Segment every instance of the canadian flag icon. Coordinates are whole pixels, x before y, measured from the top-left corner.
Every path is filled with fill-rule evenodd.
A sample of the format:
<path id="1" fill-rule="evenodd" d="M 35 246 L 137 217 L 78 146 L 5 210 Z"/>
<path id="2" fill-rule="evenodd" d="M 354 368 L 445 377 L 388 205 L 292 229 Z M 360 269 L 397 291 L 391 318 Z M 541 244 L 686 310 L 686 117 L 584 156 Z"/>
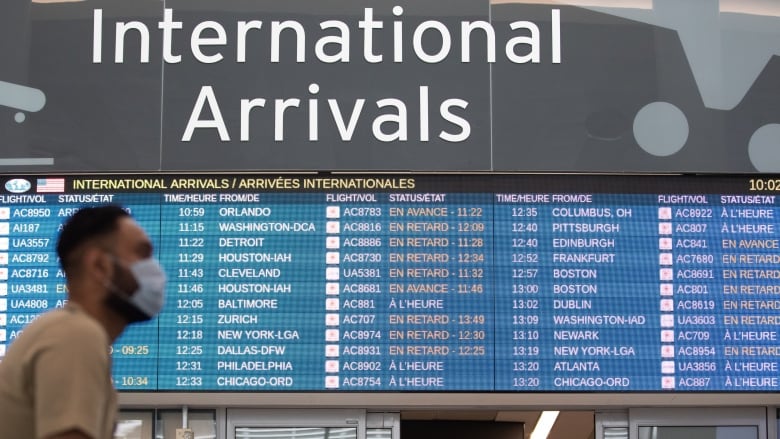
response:
<path id="1" fill-rule="evenodd" d="M 668 268 L 663 268 L 665 269 L 660 269 L 659 274 L 660 280 L 663 281 L 669 281 L 673 280 L 673 270 Z"/>
<path id="2" fill-rule="evenodd" d="M 329 360 L 325 362 L 325 372 L 332 373 L 337 373 L 339 370 L 339 361 L 337 360 Z"/>
<path id="3" fill-rule="evenodd" d="M 326 238 L 326 248 L 329 249 L 339 249 L 340 245 L 340 242 L 339 237 L 335 236 L 331 236 Z"/>
<path id="4" fill-rule="evenodd" d="M 668 266 L 673 264 L 673 257 L 672 253 L 661 253 L 659 256 L 659 264 L 661 265 Z"/>
<path id="5" fill-rule="evenodd" d="M 662 330 L 661 333 L 660 337 L 662 342 L 674 342 L 674 330 Z"/>
<path id="6" fill-rule="evenodd" d="M 674 346 L 672 345 L 662 345 L 661 350 L 661 357 L 664 358 L 673 358 L 674 356 Z"/>
<path id="7" fill-rule="evenodd" d="M 0 207 L 0 220 L 6 220 L 10 219 L 10 208 L 8 207 Z"/>
<path id="8" fill-rule="evenodd" d="M 664 283 L 660 284 L 660 295 L 663 296 L 672 296 L 673 294 L 673 284 L 667 283 Z"/>
<path id="9" fill-rule="evenodd" d="M 665 220 L 670 220 L 672 217 L 672 209 L 669 207 L 660 207 L 658 210 L 658 219 Z"/>
<path id="10" fill-rule="evenodd" d="M 665 312 L 669 312 L 674 311 L 674 303 L 673 299 L 664 299 L 660 300 L 660 310 Z"/>
<path id="11" fill-rule="evenodd" d="M 659 230 L 659 234 L 663 235 L 667 235 L 672 234 L 672 223 L 670 222 L 660 222 L 658 230 Z"/>
<path id="12" fill-rule="evenodd" d="M 662 250 L 671 250 L 672 248 L 672 239 L 670 238 L 660 238 L 659 241 L 659 249 Z"/>
<path id="13" fill-rule="evenodd" d="M 674 389 L 675 387 L 675 381 L 674 376 L 663 376 L 662 379 L 661 385 L 662 389 Z"/>

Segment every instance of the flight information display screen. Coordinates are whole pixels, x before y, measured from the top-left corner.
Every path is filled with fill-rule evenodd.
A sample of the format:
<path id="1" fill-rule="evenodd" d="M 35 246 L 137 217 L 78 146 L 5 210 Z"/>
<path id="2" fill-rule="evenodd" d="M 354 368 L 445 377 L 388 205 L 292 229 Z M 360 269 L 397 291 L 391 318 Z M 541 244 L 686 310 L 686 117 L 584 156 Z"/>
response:
<path id="1" fill-rule="evenodd" d="M 469 391 L 500 392 L 571 391 L 743 392 L 780 390 L 780 231 L 777 192 L 780 180 L 762 176 L 443 175 L 236 175 L 117 175 L 5 176 L 0 186 L 0 355 L 37 315 L 66 303 L 65 279 L 54 251 L 59 225 L 80 206 L 113 203 L 124 205 L 147 231 L 169 279 L 165 309 L 154 321 L 129 327 L 112 348 L 115 385 L 119 390 L 164 391 Z"/>

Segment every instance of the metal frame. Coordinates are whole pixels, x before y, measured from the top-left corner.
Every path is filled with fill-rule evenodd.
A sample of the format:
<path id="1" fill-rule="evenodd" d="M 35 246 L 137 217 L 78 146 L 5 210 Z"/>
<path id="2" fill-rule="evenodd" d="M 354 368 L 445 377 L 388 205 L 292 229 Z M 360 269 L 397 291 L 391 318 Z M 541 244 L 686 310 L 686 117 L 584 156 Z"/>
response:
<path id="1" fill-rule="evenodd" d="M 758 439 L 767 439 L 767 407 L 714 407 L 712 408 L 678 408 L 672 409 L 650 408 L 629 408 L 629 439 L 638 439 L 638 427 L 644 426 L 758 426 Z"/>

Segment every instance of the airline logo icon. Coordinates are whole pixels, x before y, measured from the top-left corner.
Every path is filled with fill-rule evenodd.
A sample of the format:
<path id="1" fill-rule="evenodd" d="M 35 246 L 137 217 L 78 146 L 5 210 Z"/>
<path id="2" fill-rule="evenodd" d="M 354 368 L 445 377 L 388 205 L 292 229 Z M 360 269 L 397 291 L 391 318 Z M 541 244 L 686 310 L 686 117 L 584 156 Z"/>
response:
<path id="1" fill-rule="evenodd" d="M 326 252 L 326 264 L 339 264 L 340 256 L 339 252 Z"/>
<path id="2" fill-rule="evenodd" d="M 665 268 L 664 269 L 660 269 L 659 274 L 660 280 L 663 281 L 669 281 L 673 280 L 673 269 Z"/>
<path id="3" fill-rule="evenodd" d="M 328 267 L 325 274 L 326 276 L 326 280 L 339 280 L 339 268 L 337 267 Z"/>
<path id="4" fill-rule="evenodd" d="M 672 314 L 664 314 L 660 316 L 660 326 L 664 328 L 669 328 L 674 327 L 674 315 Z"/>
<path id="5" fill-rule="evenodd" d="M 326 376 L 325 381 L 325 388 L 330 389 L 335 389 L 339 388 L 339 383 L 338 376 Z"/>
<path id="6" fill-rule="evenodd" d="M 672 248 L 672 239 L 670 238 L 660 238 L 659 241 L 659 249 L 662 250 L 671 250 Z"/>
<path id="7" fill-rule="evenodd" d="M 675 371 L 675 362 L 673 361 L 662 361 L 661 364 L 661 372 L 664 374 L 673 374 Z"/>
<path id="8" fill-rule="evenodd" d="M 659 264 L 662 265 L 668 266 L 669 265 L 673 265 L 673 255 L 670 253 L 661 253 L 659 256 Z"/>
<path id="9" fill-rule="evenodd" d="M 672 223 L 668 222 L 661 222 L 663 223 L 659 223 L 659 234 L 664 235 L 668 235 L 672 233 Z"/>
<path id="10" fill-rule="evenodd" d="M 670 312 L 674 310 L 674 303 L 673 299 L 662 299 L 660 302 L 660 310 L 666 312 Z"/>
<path id="11" fill-rule="evenodd" d="M 328 298 L 330 299 L 326 299 L 326 310 L 332 311 L 333 310 L 339 310 L 340 303 L 338 298 Z"/>
<path id="12" fill-rule="evenodd" d="M 326 314 L 326 316 L 325 320 L 326 326 L 338 326 L 339 324 L 339 314 L 329 313 L 330 314 Z"/>
<path id="13" fill-rule="evenodd" d="M 330 282 L 326 283 L 326 295 L 339 295 L 339 283 L 333 282 Z"/>
<path id="14" fill-rule="evenodd" d="M 326 240 L 326 248 L 329 249 L 339 249 L 340 247 L 340 241 L 339 237 L 327 237 Z"/>
<path id="15" fill-rule="evenodd" d="M 662 378 L 662 384 L 661 384 L 663 389 L 674 389 L 675 387 L 675 380 L 673 376 L 665 376 L 663 377 Z"/>
<path id="16" fill-rule="evenodd" d="M 330 373 L 337 373 L 339 370 L 339 361 L 337 360 L 329 360 L 325 362 L 325 372 Z"/>
<path id="17" fill-rule="evenodd" d="M 662 283 L 660 286 L 660 295 L 663 296 L 672 296 L 673 294 L 673 284 L 667 283 Z"/>
<path id="18" fill-rule="evenodd" d="M 661 348 L 661 357 L 664 358 L 673 358 L 674 356 L 674 346 L 672 345 L 663 345 Z"/>
<path id="19" fill-rule="evenodd" d="M 0 250 L 8 250 L 9 248 L 9 238 L 7 237 L 0 237 Z"/>
<path id="20" fill-rule="evenodd" d="M 330 344 L 325 346 L 325 356 L 329 358 L 338 357 L 339 357 L 339 345 Z"/>
<path id="21" fill-rule="evenodd" d="M 326 218 L 331 219 L 335 219 L 340 218 L 340 207 L 338 206 L 327 206 L 326 209 Z"/>
<path id="22" fill-rule="evenodd" d="M 669 207 L 660 207 L 658 210 L 658 219 L 665 220 L 671 220 L 672 216 L 672 209 Z"/>
<path id="23" fill-rule="evenodd" d="M 10 219 L 10 208 L 8 207 L 0 207 L 0 220 L 6 220 Z"/>
<path id="24" fill-rule="evenodd" d="M 336 234 L 340 233 L 340 225 L 339 221 L 327 221 L 326 224 L 326 233 L 331 234 Z"/>
<path id="25" fill-rule="evenodd" d="M 10 231 L 10 223 L 8 222 L 0 222 L 0 235 L 9 235 Z"/>
<path id="26" fill-rule="evenodd" d="M 7 265 L 9 260 L 9 256 L 7 252 L 0 252 L 0 265 Z"/>
<path id="27" fill-rule="evenodd" d="M 674 342 L 674 330 L 662 330 L 661 333 L 661 341 L 664 342 Z"/>
<path id="28" fill-rule="evenodd" d="M 326 341 L 338 341 L 339 339 L 339 334 L 340 334 L 338 329 L 327 329 L 325 332 L 325 337 Z"/>

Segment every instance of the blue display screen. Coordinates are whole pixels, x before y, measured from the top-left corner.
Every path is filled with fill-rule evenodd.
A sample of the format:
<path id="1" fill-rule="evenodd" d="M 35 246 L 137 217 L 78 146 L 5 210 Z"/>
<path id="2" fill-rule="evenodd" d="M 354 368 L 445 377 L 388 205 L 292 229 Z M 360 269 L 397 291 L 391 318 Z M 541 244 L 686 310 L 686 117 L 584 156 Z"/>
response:
<path id="1" fill-rule="evenodd" d="M 26 176 L 5 177 L 0 206 L 0 354 L 39 313 L 64 305 L 67 293 L 54 249 L 60 223 L 78 207 L 112 202 L 125 206 L 148 233 L 169 279 L 164 312 L 151 322 L 130 326 L 112 348 L 115 385 L 119 390 L 164 391 L 419 391 L 541 392 L 604 391 L 613 392 L 780 391 L 780 231 L 776 179 L 726 176 L 487 175 L 238 175 Z"/>

